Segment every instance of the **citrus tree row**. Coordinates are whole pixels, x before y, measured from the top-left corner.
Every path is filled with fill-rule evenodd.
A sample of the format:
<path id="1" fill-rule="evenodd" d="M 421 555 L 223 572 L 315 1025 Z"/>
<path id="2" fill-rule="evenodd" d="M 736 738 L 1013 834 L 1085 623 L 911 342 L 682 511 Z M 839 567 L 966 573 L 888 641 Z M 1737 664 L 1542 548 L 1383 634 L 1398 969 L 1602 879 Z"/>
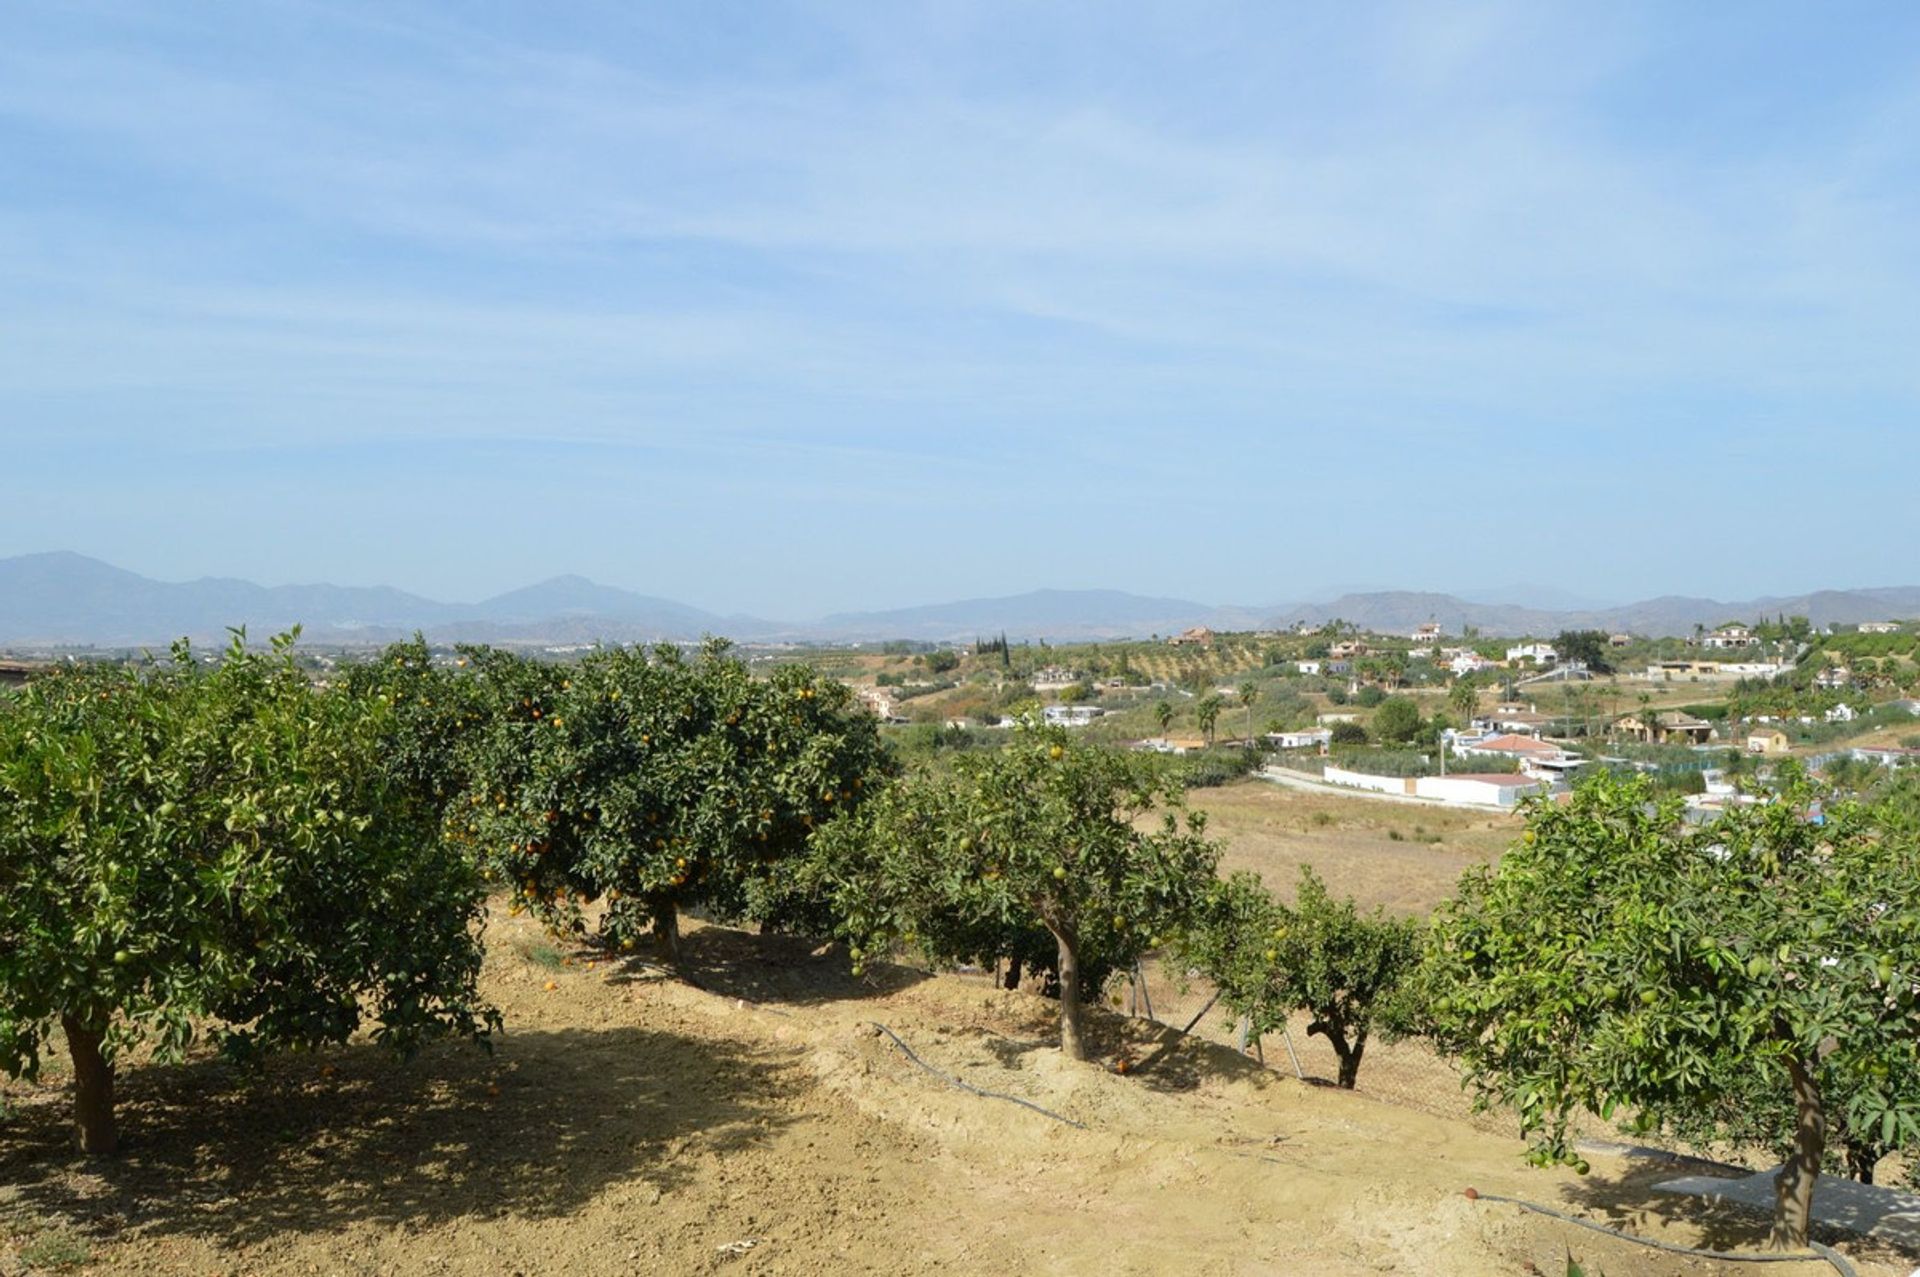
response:
<path id="1" fill-rule="evenodd" d="M 756 680 L 717 643 L 690 660 L 674 649 L 600 652 L 564 668 L 482 648 L 464 652 L 455 668 L 437 667 L 417 640 L 349 670 L 336 687 L 315 687 L 294 662 L 290 634 L 259 651 L 239 635 L 211 666 L 181 643 L 166 661 L 63 666 L 0 702 L 0 1074 L 35 1078 L 58 1029 L 73 1064 L 77 1142 L 85 1152 L 113 1152 L 115 1060 L 144 1042 L 159 1059 L 177 1059 L 203 1035 L 234 1056 L 345 1041 L 366 1023 L 378 1040 L 407 1051 L 433 1036 L 486 1038 L 500 1023 L 477 990 L 486 899 L 494 881 L 556 928 L 580 929 L 585 905 L 606 901 L 600 939 L 624 947 L 645 930 L 670 954 L 679 910 L 694 905 L 775 925 L 815 926 L 789 872 L 811 829 L 859 801 L 884 768 L 876 726 L 844 688 L 796 667 Z"/>

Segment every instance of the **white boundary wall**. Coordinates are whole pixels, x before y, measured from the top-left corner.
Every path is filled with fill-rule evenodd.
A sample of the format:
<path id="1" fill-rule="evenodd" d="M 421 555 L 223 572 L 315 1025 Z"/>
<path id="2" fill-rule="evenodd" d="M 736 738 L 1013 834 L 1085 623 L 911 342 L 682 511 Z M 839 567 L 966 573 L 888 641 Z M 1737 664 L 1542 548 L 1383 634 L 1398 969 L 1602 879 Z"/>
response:
<path id="1" fill-rule="evenodd" d="M 1328 765 L 1324 768 L 1323 777 L 1328 783 L 1349 787 L 1399 795 L 1412 795 L 1416 793 L 1414 778 L 1388 777 L 1355 772 Z"/>

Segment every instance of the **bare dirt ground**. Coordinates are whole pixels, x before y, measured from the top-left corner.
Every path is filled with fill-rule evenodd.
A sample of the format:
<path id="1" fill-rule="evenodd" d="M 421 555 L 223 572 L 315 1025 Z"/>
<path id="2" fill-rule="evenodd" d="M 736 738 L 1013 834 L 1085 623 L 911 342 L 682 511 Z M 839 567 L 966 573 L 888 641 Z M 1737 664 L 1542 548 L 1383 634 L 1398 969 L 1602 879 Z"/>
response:
<path id="1" fill-rule="evenodd" d="M 1052 1045 L 1052 1004 L 975 979 L 890 967 L 856 980 L 839 952 L 716 928 L 691 928 L 679 977 L 574 951 L 564 967 L 530 922 L 496 914 L 484 984 L 510 1026 L 493 1053 L 446 1045 L 401 1062 L 369 1044 L 272 1062 L 255 1078 L 211 1060 L 124 1072 L 122 1156 L 92 1164 L 68 1152 L 62 1077 L 4 1091 L 11 1114 L 0 1121 L 0 1274 L 65 1255 L 102 1274 L 576 1274 L 683 1273 L 1446 1274 L 1560 1273 L 1569 1250 L 1592 1274 L 1697 1274 L 1751 1269 L 1659 1254 L 1462 1192 L 1510 1194 L 1685 1244 L 1753 1246 L 1764 1222 L 1647 1191 L 1672 1169 L 1598 1159 L 1591 1177 L 1525 1168 L 1514 1138 L 1281 1076 L 1218 1046 L 1143 1021 L 1102 1014 L 1094 1030 L 1102 1065 L 1067 1064 Z M 1072 1120 L 961 1091 L 916 1066 L 873 1023 L 885 1023 L 931 1066 Z M 1908 1271 L 1893 1255 L 1855 1252 L 1873 1277 Z M 1813 1263 L 1770 1265 L 1772 1277 L 1806 1277 L 1829 1270 Z"/>

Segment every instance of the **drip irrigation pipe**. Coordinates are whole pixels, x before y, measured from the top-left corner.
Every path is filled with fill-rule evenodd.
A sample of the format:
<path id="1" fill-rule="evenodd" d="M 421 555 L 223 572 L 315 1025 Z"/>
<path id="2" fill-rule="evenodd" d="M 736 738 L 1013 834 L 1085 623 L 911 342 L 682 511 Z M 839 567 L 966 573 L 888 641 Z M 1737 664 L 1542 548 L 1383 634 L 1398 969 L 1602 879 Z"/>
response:
<path id="1" fill-rule="evenodd" d="M 1016 1104 L 1080 1130 L 1087 1129 L 1083 1124 L 1021 1098 L 976 1087 L 952 1075 L 935 1068 L 924 1061 L 892 1030 L 883 1024 L 869 1021 L 870 1025 L 883 1033 L 894 1042 L 910 1061 L 925 1071 L 959 1089 L 980 1097 L 1000 1100 Z"/>
<path id="2" fill-rule="evenodd" d="M 1501 1202 L 1634 1243 L 1667 1252 L 1692 1257 L 1702 1257 L 1726 1262 L 1767 1263 L 1825 1261 L 1843 1277 L 1858 1277 L 1857 1272 L 1846 1258 L 1831 1248 L 1816 1242 L 1809 1242 L 1809 1250 L 1804 1252 L 1745 1253 L 1686 1247 L 1638 1235 L 1536 1203 L 1495 1194 L 1473 1192 L 1475 1200 Z"/>

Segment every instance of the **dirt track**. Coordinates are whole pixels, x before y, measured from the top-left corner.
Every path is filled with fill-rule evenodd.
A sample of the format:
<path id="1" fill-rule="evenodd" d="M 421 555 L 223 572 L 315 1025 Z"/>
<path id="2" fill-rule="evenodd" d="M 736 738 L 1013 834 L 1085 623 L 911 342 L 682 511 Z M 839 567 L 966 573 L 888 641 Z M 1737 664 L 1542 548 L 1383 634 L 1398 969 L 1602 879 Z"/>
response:
<path id="1" fill-rule="evenodd" d="M 1696 1206 L 1645 1191 L 1655 1172 L 1599 1161 L 1591 1177 L 1525 1169 L 1513 1138 L 1280 1077 L 1218 1047 L 1141 1022 L 1101 1016 L 1094 1041 L 1109 1063 L 1122 1052 L 1139 1062 L 1130 1075 L 1064 1063 L 1048 1042 L 1051 1004 L 978 981 L 893 968 L 857 982 L 839 954 L 710 927 L 690 931 L 685 983 L 639 967 L 544 966 L 532 924 L 500 915 L 492 924 L 486 986 L 510 1025 L 494 1055 L 446 1046 L 404 1064 L 367 1045 L 275 1062 L 253 1082 L 212 1061 L 129 1071 L 124 1080 L 124 1155 L 100 1168 L 67 1153 L 60 1079 L 7 1091 L 17 1109 L 0 1127 L 0 1274 L 20 1272 L 19 1248 L 72 1237 L 91 1249 L 90 1272 L 150 1274 L 677 1273 L 1486 1273 L 1559 1272 L 1566 1251 L 1605 1274 L 1717 1272 L 1713 1263 L 1664 1257 L 1460 1192 L 1467 1186 L 1548 1203 L 1688 1244 L 1752 1245 L 1758 1219 L 1680 1220 Z M 1053 1110 L 1086 1128 L 954 1089 L 916 1067 L 868 1021 L 886 1022 L 933 1066 Z M 1770 1277 L 1828 1272 L 1811 1264 L 1769 1266 Z"/>

